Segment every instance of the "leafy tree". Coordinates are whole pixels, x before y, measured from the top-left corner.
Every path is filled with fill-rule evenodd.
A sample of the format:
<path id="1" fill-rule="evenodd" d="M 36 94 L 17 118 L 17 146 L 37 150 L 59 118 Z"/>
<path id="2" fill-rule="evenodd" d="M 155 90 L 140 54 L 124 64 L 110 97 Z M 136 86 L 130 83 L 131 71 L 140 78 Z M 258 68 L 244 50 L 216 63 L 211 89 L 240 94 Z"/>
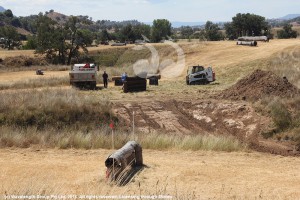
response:
<path id="1" fill-rule="evenodd" d="M 135 37 L 135 39 L 143 39 L 142 35 L 147 36 L 145 37 L 150 38 L 151 34 L 151 26 L 144 24 L 139 24 L 134 26 L 133 25 L 133 30 Z"/>
<path id="2" fill-rule="evenodd" d="M 128 41 L 135 41 L 136 38 L 134 33 L 133 28 L 131 24 L 130 24 L 126 26 L 121 29 L 121 36 L 120 40 L 123 42 Z"/>
<path id="3" fill-rule="evenodd" d="M 64 64 L 67 62 L 68 66 L 71 62 L 72 58 L 76 57 L 78 58 L 80 54 L 80 48 L 86 53 L 88 52 L 87 47 L 91 45 L 93 41 L 93 35 L 89 30 L 79 29 L 79 22 L 78 18 L 73 16 L 69 18 L 69 19 L 65 26 L 60 26 L 54 21 L 49 18 L 45 15 L 39 13 L 39 17 L 37 21 L 37 44 L 36 53 L 45 53 L 48 59 L 50 59 L 55 63 L 59 63 Z"/>
<path id="4" fill-rule="evenodd" d="M 181 35 L 183 39 L 187 39 L 191 37 L 194 33 L 194 31 L 192 27 L 188 26 L 183 26 L 179 29 L 181 29 Z"/>
<path id="5" fill-rule="evenodd" d="M 13 18 L 13 14 L 11 10 L 9 9 L 8 9 L 4 11 L 4 15 L 9 18 Z"/>
<path id="6" fill-rule="evenodd" d="M 20 20 L 18 18 L 14 17 L 11 21 L 11 25 L 15 27 L 21 27 L 22 26 Z"/>
<path id="7" fill-rule="evenodd" d="M 46 53 L 48 57 L 49 56 L 52 54 L 53 50 L 54 37 L 53 36 L 55 32 L 55 28 L 56 22 L 51 19 L 45 15 L 44 15 L 41 13 L 40 13 L 37 20 L 36 24 L 37 28 L 37 47 L 36 52 L 39 53 L 43 54 Z"/>
<path id="8" fill-rule="evenodd" d="M 100 38 L 99 36 L 100 41 L 105 42 L 105 41 L 109 41 L 111 38 L 111 37 L 107 30 L 105 28 L 100 34 Z"/>
<path id="9" fill-rule="evenodd" d="M 37 39 L 35 35 L 33 36 L 28 36 L 27 41 L 27 42 L 23 47 L 24 50 L 35 50 L 37 47 Z"/>
<path id="10" fill-rule="evenodd" d="M 79 54 L 79 49 L 81 49 L 86 53 L 88 52 L 87 47 L 91 45 L 92 41 L 92 38 L 90 32 L 78 29 L 79 21 L 77 17 L 72 16 L 72 17 L 69 18 L 69 20 L 66 25 L 66 30 L 68 30 L 68 38 L 70 39 L 70 43 L 67 45 L 68 53 L 68 57 L 67 64 L 70 65 L 71 63 L 71 59 L 74 57 L 78 57 L 80 53 Z"/>
<path id="11" fill-rule="evenodd" d="M 298 34 L 297 35 L 297 31 L 292 30 L 293 25 L 288 23 L 283 26 L 283 30 L 281 30 L 277 31 L 278 38 L 281 39 L 296 38 Z"/>
<path id="12" fill-rule="evenodd" d="M 171 35 L 171 24 L 168 20 L 164 19 L 157 19 L 153 21 L 152 31 L 151 34 L 151 38 L 153 42 L 160 42 L 161 40 L 166 38 Z"/>
<path id="13" fill-rule="evenodd" d="M 21 24 L 21 27 L 30 32 L 34 34 L 38 33 L 37 32 L 37 23 L 39 16 L 40 15 L 32 15 L 30 16 L 24 17 L 20 17 L 18 18 Z"/>
<path id="14" fill-rule="evenodd" d="M 236 38 L 240 36 L 255 36 L 259 35 L 266 34 L 268 33 L 270 28 L 265 18 L 261 16 L 249 13 L 245 14 L 238 13 L 237 15 L 232 18 L 232 22 L 231 23 L 227 23 L 225 26 L 227 37 L 231 38 Z"/>
<path id="15" fill-rule="evenodd" d="M 207 21 L 205 25 L 205 31 L 206 39 L 210 41 L 216 41 L 224 39 L 223 35 L 222 34 L 219 30 L 220 30 L 217 24 L 212 23 L 211 21 Z"/>
<path id="16" fill-rule="evenodd" d="M 225 23 L 224 26 L 224 28 L 226 32 L 227 38 L 230 40 L 235 40 L 233 39 L 237 38 L 237 33 L 235 29 L 236 28 L 234 28 L 232 23 Z"/>
<path id="17" fill-rule="evenodd" d="M 5 48 L 9 49 L 7 50 L 12 50 L 16 47 L 20 47 L 21 43 L 20 40 L 20 36 L 15 28 L 11 26 L 4 26 L 0 28 L 0 35 L 5 38 L 4 47 Z"/>

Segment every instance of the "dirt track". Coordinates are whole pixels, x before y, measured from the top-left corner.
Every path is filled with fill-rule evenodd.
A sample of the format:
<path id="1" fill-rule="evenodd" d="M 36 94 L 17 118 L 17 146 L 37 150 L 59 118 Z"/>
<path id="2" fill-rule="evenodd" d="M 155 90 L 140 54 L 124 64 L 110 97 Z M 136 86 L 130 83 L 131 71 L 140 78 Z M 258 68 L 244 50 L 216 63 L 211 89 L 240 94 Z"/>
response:
<path id="1" fill-rule="evenodd" d="M 47 195 L 51 194 L 104 195 L 137 195 L 141 194 L 148 195 L 154 195 L 158 194 L 169 195 L 183 199 L 300 199 L 300 176 L 299 172 L 300 164 L 299 158 L 291 157 L 274 156 L 269 154 L 251 153 L 236 153 L 208 152 L 156 151 L 144 150 L 144 162 L 147 166 L 128 185 L 121 187 L 109 186 L 105 180 L 105 171 L 104 160 L 113 151 L 109 150 L 42 150 L 34 149 L 0 149 L 0 180 L 1 184 L 0 194 L 36 194 Z"/>

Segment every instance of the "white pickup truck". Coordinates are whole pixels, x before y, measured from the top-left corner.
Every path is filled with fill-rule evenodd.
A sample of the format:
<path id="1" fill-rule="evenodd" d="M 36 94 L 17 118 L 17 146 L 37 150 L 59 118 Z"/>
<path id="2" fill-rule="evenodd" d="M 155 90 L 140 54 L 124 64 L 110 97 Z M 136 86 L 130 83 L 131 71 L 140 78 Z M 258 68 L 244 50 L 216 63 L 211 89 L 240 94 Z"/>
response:
<path id="1" fill-rule="evenodd" d="M 96 82 L 98 68 L 97 67 L 95 64 L 91 64 L 87 63 L 88 64 L 74 64 L 74 66 L 72 66 L 72 69 L 69 74 L 70 79 L 70 83 L 71 85 L 76 87 L 85 88 L 96 89 L 97 80 Z"/>

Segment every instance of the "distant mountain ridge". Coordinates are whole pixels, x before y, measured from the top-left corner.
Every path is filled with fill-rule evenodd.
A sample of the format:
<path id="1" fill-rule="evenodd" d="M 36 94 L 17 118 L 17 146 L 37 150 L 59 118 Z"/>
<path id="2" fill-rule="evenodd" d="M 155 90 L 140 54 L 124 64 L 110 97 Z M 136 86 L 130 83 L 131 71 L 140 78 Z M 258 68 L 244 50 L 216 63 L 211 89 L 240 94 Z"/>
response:
<path id="1" fill-rule="evenodd" d="M 178 28 L 184 26 L 196 27 L 200 27 L 204 25 L 207 22 L 183 22 L 175 21 L 171 21 L 172 27 L 174 28 Z M 152 26 L 153 24 L 153 22 L 142 22 L 145 24 L 150 25 Z"/>
<path id="2" fill-rule="evenodd" d="M 6 9 L 1 6 L 0 7 L 0 12 L 4 12 Z"/>
<path id="3" fill-rule="evenodd" d="M 206 22 L 183 22 L 173 21 L 175 22 L 170 22 L 172 23 L 172 27 L 177 28 L 184 26 L 188 26 L 195 27 L 204 25 Z"/>
<path id="4" fill-rule="evenodd" d="M 295 18 L 300 17 L 300 14 L 289 14 L 285 16 L 278 19 L 285 20 L 290 20 Z"/>

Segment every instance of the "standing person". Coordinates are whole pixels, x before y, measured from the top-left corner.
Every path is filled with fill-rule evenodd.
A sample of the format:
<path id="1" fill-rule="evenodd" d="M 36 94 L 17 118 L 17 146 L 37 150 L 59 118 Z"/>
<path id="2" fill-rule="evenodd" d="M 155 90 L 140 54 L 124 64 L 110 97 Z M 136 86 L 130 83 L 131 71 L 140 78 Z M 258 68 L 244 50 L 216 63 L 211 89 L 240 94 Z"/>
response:
<path id="1" fill-rule="evenodd" d="M 121 77 L 122 82 L 124 83 L 125 82 L 127 77 L 127 73 L 125 72 L 124 72 Z"/>
<path id="2" fill-rule="evenodd" d="M 105 70 L 102 76 L 103 78 L 104 88 L 107 88 L 108 82 L 108 75 Z"/>
<path id="3" fill-rule="evenodd" d="M 128 73 L 124 72 L 121 77 L 121 78 L 123 85 L 122 89 L 124 89 L 124 82 L 125 82 L 127 78 L 127 74 Z"/>

